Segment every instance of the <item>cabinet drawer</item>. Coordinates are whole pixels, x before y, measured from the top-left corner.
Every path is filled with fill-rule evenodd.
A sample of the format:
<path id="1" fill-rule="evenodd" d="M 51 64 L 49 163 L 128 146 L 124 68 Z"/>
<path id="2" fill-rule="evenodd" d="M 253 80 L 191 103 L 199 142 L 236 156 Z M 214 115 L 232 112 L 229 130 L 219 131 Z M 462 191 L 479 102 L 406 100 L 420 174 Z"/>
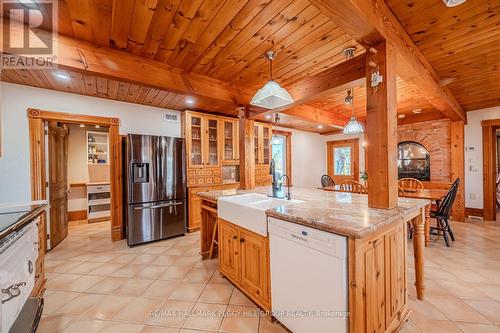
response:
<path id="1" fill-rule="evenodd" d="M 95 193 L 110 192 L 110 185 L 88 185 L 87 188 L 87 193 Z"/>

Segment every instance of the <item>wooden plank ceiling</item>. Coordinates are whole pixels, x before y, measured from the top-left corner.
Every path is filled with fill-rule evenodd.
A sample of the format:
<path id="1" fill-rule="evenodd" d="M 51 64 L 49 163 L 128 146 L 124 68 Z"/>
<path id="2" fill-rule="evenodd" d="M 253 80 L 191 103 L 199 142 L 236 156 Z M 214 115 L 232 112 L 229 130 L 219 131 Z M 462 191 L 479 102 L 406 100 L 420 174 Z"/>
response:
<path id="1" fill-rule="evenodd" d="M 406 0 L 385 0 L 408 33 L 441 78 L 442 85 L 447 85 L 464 109 L 468 111 L 500 105 L 500 2 L 496 0 L 470 0 L 461 5 L 451 8 L 444 7 L 442 0 L 428 0 L 424 1 Z"/>
<path id="2" fill-rule="evenodd" d="M 252 90 L 257 89 L 269 79 L 269 65 L 263 54 L 271 48 L 279 54 L 273 64 L 273 79 L 288 87 L 298 80 L 315 75 L 344 61 L 341 51 L 347 47 L 356 47 L 358 56 L 365 50 L 307 0 L 62 0 L 58 0 L 59 14 L 58 33 L 160 62 L 177 68 L 183 73 L 193 72 Z M 386 0 L 408 32 L 463 106 L 468 110 L 500 104 L 500 81 L 499 66 L 500 52 L 499 1 L 472 0 L 455 8 L 445 8 L 441 0 Z M 1 80 L 45 88 L 180 110 L 188 109 L 203 110 L 234 115 L 234 106 L 170 92 L 149 87 L 71 71 L 3 70 Z M 408 115 L 415 109 L 421 109 L 426 114 L 435 114 L 437 110 L 412 86 L 398 79 L 398 113 Z M 344 116 L 349 116 L 351 111 L 343 103 L 345 91 L 308 103 L 308 105 Z M 321 131 L 319 123 L 298 120 L 290 116 L 282 118 L 282 125 L 310 130 Z M 365 87 L 355 87 L 355 115 L 365 118 Z"/>

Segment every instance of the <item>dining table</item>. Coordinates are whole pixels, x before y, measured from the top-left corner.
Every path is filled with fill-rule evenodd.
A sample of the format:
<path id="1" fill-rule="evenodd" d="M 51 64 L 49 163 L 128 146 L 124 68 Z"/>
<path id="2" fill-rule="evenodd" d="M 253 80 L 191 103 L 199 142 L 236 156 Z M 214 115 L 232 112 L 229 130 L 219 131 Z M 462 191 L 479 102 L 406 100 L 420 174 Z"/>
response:
<path id="1" fill-rule="evenodd" d="M 425 208 L 424 233 L 425 231 L 425 245 L 427 248 L 430 244 L 430 221 L 431 217 L 430 215 L 432 202 L 436 202 L 437 206 L 442 199 L 447 193 L 449 191 L 442 189 L 403 189 L 403 191 L 398 191 L 400 197 L 414 198 L 421 199 L 426 199 L 431 201 Z M 319 188 L 327 191 L 340 191 L 340 185 L 335 185 L 333 186 L 328 186 Z"/>

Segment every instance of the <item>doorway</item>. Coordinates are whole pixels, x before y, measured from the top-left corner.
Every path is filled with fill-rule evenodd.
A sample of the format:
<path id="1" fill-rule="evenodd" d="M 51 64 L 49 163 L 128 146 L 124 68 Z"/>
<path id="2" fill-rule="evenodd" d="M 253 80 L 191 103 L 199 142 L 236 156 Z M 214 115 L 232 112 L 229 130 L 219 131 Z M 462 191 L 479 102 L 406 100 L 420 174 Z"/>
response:
<path id="1" fill-rule="evenodd" d="M 341 183 L 348 180 L 352 180 L 359 181 L 359 139 L 354 139 L 331 141 L 327 142 L 327 170 L 328 174 L 334 181 L 337 184 Z"/>
<path id="2" fill-rule="evenodd" d="M 500 129 L 500 119 L 493 119 L 489 120 L 484 120 L 481 122 L 483 133 L 483 218 L 487 221 L 496 221 L 498 209 L 497 203 L 498 177 L 499 179 L 498 152 L 498 136 L 497 134 Z"/>
<path id="3" fill-rule="evenodd" d="M 124 232 L 122 214 L 122 190 L 121 139 L 119 133 L 119 119 L 115 118 L 71 114 L 33 109 L 28 109 L 30 146 L 32 200 L 47 200 L 47 190 L 59 189 L 58 194 L 48 200 L 60 200 L 53 203 L 61 210 L 50 214 L 50 218 L 56 223 L 54 231 L 58 238 L 67 236 L 67 213 L 67 208 L 61 202 L 67 200 L 68 190 L 68 181 L 62 176 L 55 177 L 56 174 L 67 174 L 63 170 L 67 165 L 64 155 L 59 152 L 67 143 L 64 143 L 64 126 L 71 124 L 77 124 L 86 126 L 105 127 L 109 129 L 108 155 L 109 173 L 109 205 L 111 220 L 110 234 L 113 241 L 124 239 Z M 45 137 L 45 123 L 49 124 L 48 132 L 52 131 L 55 133 Z M 52 180 L 46 181 L 46 173 L 54 173 Z M 49 150 L 49 144 L 52 140 L 53 150 Z M 43 219 L 43 227 L 47 226 L 47 220 Z M 58 163 L 46 163 L 51 160 Z M 52 188 L 46 188 L 51 183 Z"/>
<path id="4" fill-rule="evenodd" d="M 272 137 L 272 157 L 275 163 L 275 170 L 279 180 L 278 181 L 279 184 L 283 184 L 281 177 L 286 174 L 289 178 L 290 184 L 284 184 L 292 186 L 291 159 L 291 132 L 283 131 L 273 130 Z"/>

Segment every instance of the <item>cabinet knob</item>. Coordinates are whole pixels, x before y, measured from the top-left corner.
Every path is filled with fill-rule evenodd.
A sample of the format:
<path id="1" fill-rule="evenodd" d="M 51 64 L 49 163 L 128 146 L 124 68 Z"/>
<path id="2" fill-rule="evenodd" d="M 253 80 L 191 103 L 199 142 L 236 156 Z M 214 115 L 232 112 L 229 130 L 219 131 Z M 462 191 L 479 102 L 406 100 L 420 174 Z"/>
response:
<path id="1" fill-rule="evenodd" d="M 240 241 L 242 243 L 246 240 L 243 238 L 241 238 Z"/>

